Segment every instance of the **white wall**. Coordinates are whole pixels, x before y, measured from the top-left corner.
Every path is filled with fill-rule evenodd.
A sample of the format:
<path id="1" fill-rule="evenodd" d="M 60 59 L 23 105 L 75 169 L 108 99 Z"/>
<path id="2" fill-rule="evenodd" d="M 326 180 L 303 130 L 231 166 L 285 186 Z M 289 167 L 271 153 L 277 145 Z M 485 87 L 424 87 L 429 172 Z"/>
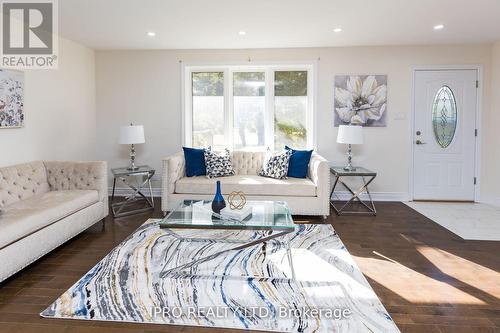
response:
<path id="1" fill-rule="evenodd" d="M 317 112 L 318 152 L 333 162 L 344 163 L 345 147 L 335 143 L 337 130 L 333 125 L 333 83 L 335 74 L 388 74 L 388 126 L 384 128 L 367 128 L 365 132 L 366 144 L 354 149 L 356 163 L 378 171 L 379 175 L 373 185 L 372 190 L 380 193 L 387 198 L 399 199 L 407 196 L 410 159 L 408 148 L 410 143 L 411 69 L 413 65 L 458 64 L 479 64 L 484 66 L 485 82 L 483 99 L 484 113 L 489 113 L 489 102 L 490 70 L 492 50 L 491 45 L 472 44 L 468 45 L 322 48 L 230 50 L 164 50 L 142 51 L 96 51 L 96 62 L 98 159 L 108 159 L 110 166 L 127 165 L 128 149 L 117 144 L 117 134 L 120 126 L 131 122 L 145 125 L 147 143 L 137 147 L 139 163 L 146 163 L 156 168 L 159 176 L 162 158 L 181 150 L 181 95 L 180 60 L 185 63 L 196 62 L 253 61 L 294 61 L 318 59 L 318 97 L 316 106 Z M 489 173 L 487 164 L 483 162 L 483 173 Z M 489 116 L 483 116 L 485 123 Z"/>
<path id="2" fill-rule="evenodd" d="M 486 113 L 483 120 L 483 124 L 485 124 L 483 139 L 483 153 L 485 157 L 483 160 L 486 164 L 483 169 L 484 171 L 484 180 L 481 186 L 481 200 L 500 206 L 500 178 L 498 173 L 500 170 L 500 133 L 499 129 L 500 121 L 500 42 L 493 44 L 492 51 L 491 82 L 490 90 L 491 94 L 490 112 Z"/>
<path id="3" fill-rule="evenodd" d="M 0 166 L 4 166 L 36 160 L 89 160 L 95 158 L 96 136 L 95 81 L 95 54 L 93 50 L 68 40 L 59 37 L 59 68 L 55 70 L 25 70 L 25 127 L 16 129 L 0 129 Z"/>
<path id="4" fill-rule="evenodd" d="M 411 67 L 417 65 L 456 64 L 481 64 L 484 69 L 483 95 L 482 168 L 481 196 L 484 201 L 500 203 L 500 179 L 497 175 L 500 165 L 500 154 L 496 124 L 500 124 L 500 42 L 492 46 L 479 44 L 438 46 L 317 48 L 289 49 L 112 51 L 95 51 L 60 37 L 60 61 L 58 70 L 37 70 L 25 71 L 25 127 L 20 129 L 0 129 L 0 166 L 40 159 L 78 160 L 101 159 L 109 161 L 110 167 L 126 165 L 128 161 L 128 148 L 116 144 L 119 126 L 132 122 L 145 125 L 147 143 L 137 147 L 139 162 L 150 164 L 158 170 L 155 186 L 159 188 L 160 159 L 178 151 L 181 146 L 181 105 L 180 62 L 188 63 L 192 62 L 257 61 L 303 61 L 318 60 L 317 115 L 318 151 L 333 163 L 344 163 L 344 147 L 335 143 L 337 129 L 333 127 L 333 80 L 335 74 L 380 73 L 388 75 L 388 126 L 384 128 L 366 128 L 366 145 L 355 147 L 355 162 L 378 171 L 379 175 L 371 189 L 386 198 L 402 199 L 408 194 L 408 183 L 411 95 Z"/>

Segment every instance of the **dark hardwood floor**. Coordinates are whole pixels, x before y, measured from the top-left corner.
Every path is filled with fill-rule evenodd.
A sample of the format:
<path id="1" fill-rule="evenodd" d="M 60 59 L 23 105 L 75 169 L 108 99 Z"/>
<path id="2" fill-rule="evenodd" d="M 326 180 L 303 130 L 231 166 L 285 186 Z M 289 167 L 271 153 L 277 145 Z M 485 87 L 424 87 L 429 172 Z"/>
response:
<path id="1" fill-rule="evenodd" d="M 500 332 L 500 242 L 476 241 L 465 241 L 401 203 L 377 203 L 378 217 L 347 216 L 339 217 L 332 215 L 326 222 L 332 224 L 402 332 L 448 333 L 455 332 Z M 113 248 L 149 217 L 160 217 L 161 213 L 157 209 L 154 213 L 137 215 L 115 220 L 108 216 L 104 231 L 100 222 L 36 262 L 0 285 L 0 332 L 121 332 L 229 332 L 233 330 L 207 329 L 196 327 L 168 326 L 51 319 L 40 318 L 38 314 L 75 282 Z M 309 223 L 323 223 L 322 219 L 313 219 L 306 217 L 295 217 L 296 222 Z"/>

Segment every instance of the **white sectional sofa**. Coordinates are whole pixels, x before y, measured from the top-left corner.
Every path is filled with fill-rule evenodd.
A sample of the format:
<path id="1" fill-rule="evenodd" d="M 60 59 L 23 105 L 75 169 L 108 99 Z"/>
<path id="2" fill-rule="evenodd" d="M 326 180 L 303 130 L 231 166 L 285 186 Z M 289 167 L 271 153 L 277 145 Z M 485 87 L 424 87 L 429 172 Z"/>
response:
<path id="1" fill-rule="evenodd" d="M 45 162 L 39 161 L 7 167 L 0 169 L 0 282 L 23 268 L 107 216 L 108 212 L 107 177 L 107 162 Z"/>
<path id="2" fill-rule="evenodd" d="M 243 191 L 249 200 L 278 200 L 287 202 L 293 214 L 298 215 L 311 215 L 328 216 L 330 211 L 330 173 L 328 161 L 314 152 L 311 158 L 307 178 L 302 179 L 289 177 L 283 180 L 257 176 L 264 161 L 265 153 L 261 152 L 233 151 L 232 156 L 232 162 L 236 175 L 232 176 L 209 179 L 205 176 L 185 177 L 185 161 L 183 151 L 174 155 L 163 159 L 162 188 L 162 211 L 165 213 L 174 209 L 181 201 L 189 199 L 200 200 L 213 199 L 216 181 L 220 180 L 223 194 L 227 194 L 233 191 Z"/>

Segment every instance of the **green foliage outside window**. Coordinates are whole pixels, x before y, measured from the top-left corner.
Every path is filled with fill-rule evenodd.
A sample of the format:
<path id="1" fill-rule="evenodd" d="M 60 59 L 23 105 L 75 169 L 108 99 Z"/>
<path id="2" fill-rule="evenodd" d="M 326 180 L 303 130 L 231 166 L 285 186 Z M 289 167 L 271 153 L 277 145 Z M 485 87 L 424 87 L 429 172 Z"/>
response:
<path id="1" fill-rule="evenodd" d="M 303 98 L 307 96 L 307 71 L 275 71 L 274 76 L 275 78 L 274 87 L 276 99 L 275 120 L 275 148 L 282 149 L 285 144 L 292 145 L 299 148 L 305 146 L 307 137 L 307 130 L 305 126 L 306 99 Z"/>
<path id="2" fill-rule="evenodd" d="M 192 92 L 193 96 L 223 96 L 224 88 L 224 72 L 192 72 Z"/>
<path id="3" fill-rule="evenodd" d="M 265 96 L 265 72 L 235 72 L 233 75 L 233 96 Z"/>
<path id="4" fill-rule="evenodd" d="M 307 71 L 275 71 L 275 96 L 307 96 Z"/>
<path id="5" fill-rule="evenodd" d="M 303 70 L 291 71 L 280 70 L 282 71 L 274 71 L 274 125 L 275 131 L 274 135 L 275 149 L 282 149 L 285 144 L 297 148 L 305 148 L 307 141 L 306 121 L 308 97 L 307 81 L 308 72 Z M 235 147 L 242 148 L 253 146 L 261 146 L 265 145 L 264 120 L 265 105 L 263 101 L 266 95 L 266 72 L 254 72 L 233 72 L 231 77 L 233 88 L 234 124 L 234 131 Z M 192 72 L 193 119 L 193 144 L 197 146 L 220 144 L 224 133 L 224 72 Z"/>
<path id="6" fill-rule="evenodd" d="M 307 135 L 307 131 L 305 127 L 301 124 L 292 124 L 284 122 L 278 122 L 275 118 L 276 128 L 277 130 L 284 135 L 287 139 L 293 141 L 291 142 L 297 143 L 305 140 Z"/>

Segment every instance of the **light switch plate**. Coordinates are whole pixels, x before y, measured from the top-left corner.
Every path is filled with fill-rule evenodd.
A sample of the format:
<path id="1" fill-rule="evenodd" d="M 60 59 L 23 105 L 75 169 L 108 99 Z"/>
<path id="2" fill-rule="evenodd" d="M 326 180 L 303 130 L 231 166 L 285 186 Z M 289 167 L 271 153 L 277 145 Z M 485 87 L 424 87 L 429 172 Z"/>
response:
<path id="1" fill-rule="evenodd" d="M 407 118 L 406 113 L 402 112 L 397 112 L 395 115 L 394 119 L 397 120 L 406 120 Z"/>

